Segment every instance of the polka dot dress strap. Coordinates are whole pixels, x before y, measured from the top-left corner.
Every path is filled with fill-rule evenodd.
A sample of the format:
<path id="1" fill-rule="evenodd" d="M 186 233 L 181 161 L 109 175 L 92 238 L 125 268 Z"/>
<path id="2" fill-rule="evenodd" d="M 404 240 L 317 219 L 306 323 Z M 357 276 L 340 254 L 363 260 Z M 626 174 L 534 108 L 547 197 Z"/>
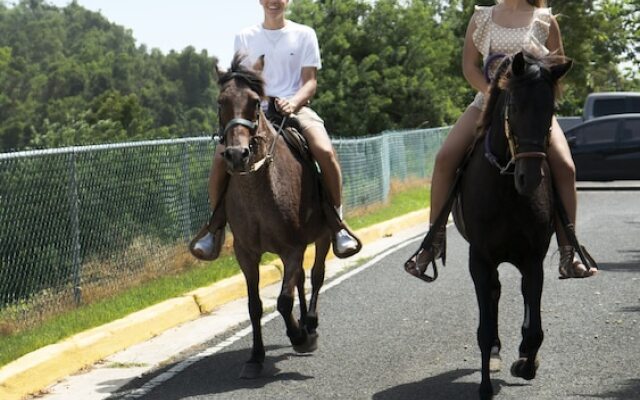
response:
<path id="1" fill-rule="evenodd" d="M 472 19 L 475 24 L 475 30 L 472 37 L 474 45 L 475 45 L 477 50 L 485 57 L 489 54 L 490 48 L 491 28 L 490 26 L 492 7 L 480 6 L 476 6 Z"/>

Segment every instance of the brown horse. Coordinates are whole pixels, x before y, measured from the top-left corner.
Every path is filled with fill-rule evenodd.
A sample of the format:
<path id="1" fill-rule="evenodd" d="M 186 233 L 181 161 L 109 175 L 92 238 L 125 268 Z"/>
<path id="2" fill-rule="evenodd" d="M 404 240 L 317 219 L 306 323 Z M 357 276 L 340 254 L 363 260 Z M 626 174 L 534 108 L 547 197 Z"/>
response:
<path id="1" fill-rule="evenodd" d="M 316 308 L 319 292 L 324 280 L 325 259 L 331 244 L 330 231 L 323 209 L 323 199 L 317 172 L 312 163 L 291 150 L 280 133 L 267 119 L 261 108 L 261 102 L 264 98 L 263 81 L 260 74 L 264 66 L 262 58 L 251 69 L 242 65 L 243 58 L 236 55 L 228 72 L 218 70 L 220 93 L 218 98 L 220 123 L 226 148 L 223 154 L 227 169 L 231 176 L 223 199 L 228 222 L 234 238 L 234 252 L 246 280 L 249 311 L 253 332 L 253 345 L 250 359 L 245 364 L 239 376 L 246 378 L 254 378 L 260 375 L 265 357 L 265 351 L 261 331 L 262 304 L 259 293 L 259 266 L 262 255 L 266 252 L 277 254 L 284 264 L 284 274 L 281 291 L 277 301 L 277 308 L 284 319 L 287 334 L 296 352 L 310 352 L 316 350 L 318 321 Z M 315 243 L 315 259 L 311 274 L 312 292 L 308 309 L 305 297 L 303 259 L 305 251 L 309 243 Z M 298 321 L 293 314 L 294 292 L 297 288 L 301 314 Z"/>
<path id="2" fill-rule="evenodd" d="M 485 136 L 475 146 L 460 182 L 459 198 L 454 209 L 454 217 L 457 227 L 470 244 L 469 267 L 475 288 L 479 307 L 479 325 L 477 336 L 482 358 L 482 378 L 479 390 L 481 399 L 493 398 L 493 390 L 490 379 L 490 365 L 492 361 L 499 363 L 500 340 L 498 334 L 498 304 L 501 290 L 497 266 L 504 262 L 513 264 L 522 274 L 522 290 L 525 312 L 519 351 L 520 357 L 511 367 L 512 375 L 529 380 L 534 378 L 538 367 L 537 354 L 543 340 L 540 305 L 543 285 L 543 262 L 552 236 L 555 211 L 553 189 L 546 154 L 559 79 L 569 70 L 572 62 L 552 57 L 539 58 L 519 53 L 511 59 L 504 60 L 498 68 L 482 117 L 481 126 Z"/>

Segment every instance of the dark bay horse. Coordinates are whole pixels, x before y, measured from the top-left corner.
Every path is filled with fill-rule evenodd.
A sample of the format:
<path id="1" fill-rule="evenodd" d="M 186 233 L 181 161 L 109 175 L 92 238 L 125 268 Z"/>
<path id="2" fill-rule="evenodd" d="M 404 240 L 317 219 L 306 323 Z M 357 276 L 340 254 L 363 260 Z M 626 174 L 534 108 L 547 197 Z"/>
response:
<path id="1" fill-rule="evenodd" d="M 479 309 L 479 325 L 477 336 L 482 358 L 482 376 L 479 391 L 481 400 L 493 398 L 493 390 L 490 379 L 490 362 L 499 362 L 498 309 L 501 288 L 497 266 L 504 262 L 513 264 L 522 274 L 521 290 L 524 302 L 524 319 L 518 360 L 511 367 L 511 374 L 531 381 L 535 376 L 538 365 L 537 354 L 543 340 L 540 305 L 543 286 L 543 263 L 554 229 L 554 197 L 551 177 L 546 157 L 559 79 L 569 70 L 572 62 L 558 57 L 535 57 L 521 52 L 503 61 L 498 68 L 479 125 L 485 136 L 476 143 L 460 182 L 460 189 L 453 213 L 456 226 L 469 243 L 469 268 L 475 287 Z"/>
<path id="2" fill-rule="evenodd" d="M 284 264 L 284 274 L 281 291 L 277 301 L 277 308 L 284 319 L 287 334 L 296 352 L 310 352 L 316 350 L 318 321 L 316 308 L 319 292 L 324 280 L 325 259 L 331 244 L 329 227 L 323 209 L 319 182 L 312 163 L 292 152 L 280 133 L 267 119 L 261 108 L 264 93 L 261 72 L 264 66 L 262 57 L 251 69 L 242 65 L 243 58 L 236 54 L 229 71 L 218 71 L 220 93 L 218 98 L 220 122 L 226 147 L 223 154 L 230 177 L 224 197 L 224 204 L 228 222 L 234 238 L 234 252 L 246 280 L 249 311 L 253 332 L 253 345 L 250 359 L 245 364 L 240 374 L 242 378 L 254 378 L 260 375 L 265 357 L 265 351 L 261 331 L 262 303 L 259 293 L 259 265 L 262 255 L 266 252 L 277 254 Z M 303 268 L 304 253 L 309 243 L 315 243 L 315 259 L 311 274 L 312 292 L 308 308 L 305 296 L 305 272 Z M 293 316 L 294 297 L 296 289 L 300 305 L 300 319 Z"/>

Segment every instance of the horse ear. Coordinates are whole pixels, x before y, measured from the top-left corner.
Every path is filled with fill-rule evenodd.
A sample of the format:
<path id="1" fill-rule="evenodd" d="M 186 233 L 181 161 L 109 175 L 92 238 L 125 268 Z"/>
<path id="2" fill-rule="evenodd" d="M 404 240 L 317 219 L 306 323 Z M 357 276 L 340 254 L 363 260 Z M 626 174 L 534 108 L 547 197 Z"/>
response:
<path id="1" fill-rule="evenodd" d="M 515 76 L 520 76 L 524 74 L 525 73 L 526 63 L 523 52 L 519 52 L 513 57 L 512 66 L 512 70 Z"/>
<path id="2" fill-rule="evenodd" d="M 253 70 L 258 72 L 262 72 L 264 68 L 264 55 L 261 55 L 254 64 L 252 68 Z"/>
<path id="3" fill-rule="evenodd" d="M 562 64 L 555 65 L 551 67 L 551 75 L 553 80 L 556 81 L 560 79 L 567 74 L 567 72 L 571 69 L 573 62 L 573 61 L 569 59 L 568 61 Z"/>
<path id="4" fill-rule="evenodd" d="M 226 74 L 227 71 L 224 69 L 220 68 L 219 63 L 216 63 L 215 66 L 215 70 L 216 76 L 218 79 L 225 74 Z"/>

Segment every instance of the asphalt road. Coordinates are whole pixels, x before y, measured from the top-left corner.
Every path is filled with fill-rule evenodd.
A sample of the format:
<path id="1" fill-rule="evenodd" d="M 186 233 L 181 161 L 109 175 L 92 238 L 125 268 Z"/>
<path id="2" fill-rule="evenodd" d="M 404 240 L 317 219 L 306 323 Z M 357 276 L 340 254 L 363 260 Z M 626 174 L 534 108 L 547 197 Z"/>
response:
<path id="1" fill-rule="evenodd" d="M 467 269 L 467 246 L 453 226 L 448 229 L 448 263 L 435 283 L 427 284 L 404 273 L 401 265 L 417 245 L 416 241 L 389 254 L 324 292 L 320 299 L 319 349 L 311 355 L 298 355 L 290 348 L 280 316 L 265 313 L 263 335 L 267 349 L 265 376 L 255 380 L 238 380 L 240 369 L 249 356 L 251 341 L 246 324 L 178 357 L 164 368 L 135 380 L 119 390 L 111 399 L 138 398 L 147 400 L 210 399 L 417 399 L 453 400 L 477 398 L 480 358 L 475 335 L 478 315 L 473 285 Z M 640 399 L 640 191 L 579 191 L 578 236 L 598 262 L 601 270 L 597 277 L 586 279 L 558 280 L 557 270 L 558 256 L 554 239 L 545 263 L 545 284 L 543 296 L 543 325 L 545 340 L 540 351 L 541 363 L 536 380 L 525 381 L 509 376 L 509 366 L 517 356 L 523 312 L 519 272 L 509 264 L 501 265 L 500 271 L 503 290 L 500 306 L 503 370 L 492 375 L 497 399 Z"/>

